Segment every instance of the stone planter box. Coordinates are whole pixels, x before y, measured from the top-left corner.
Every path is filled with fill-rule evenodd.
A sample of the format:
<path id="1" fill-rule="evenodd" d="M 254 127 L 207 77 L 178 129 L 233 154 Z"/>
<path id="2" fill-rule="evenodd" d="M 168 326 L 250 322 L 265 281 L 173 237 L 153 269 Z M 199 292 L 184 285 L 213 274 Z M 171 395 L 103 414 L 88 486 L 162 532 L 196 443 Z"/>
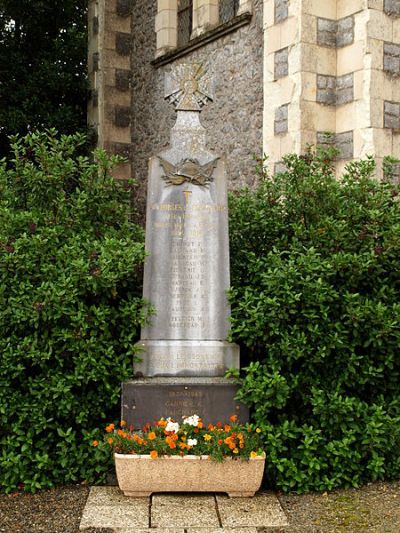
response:
<path id="1" fill-rule="evenodd" d="M 260 456 L 247 460 L 228 458 L 221 463 L 210 460 L 209 456 L 174 456 L 151 459 L 149 455 L 125 455 L 115 453 L 116 472 L 119 486 L 126 496 L 137 497 L 146 497 L 155 492 L 225 492 L 231 497 L 252 497 L 261 486 L 266 458 Z"/>

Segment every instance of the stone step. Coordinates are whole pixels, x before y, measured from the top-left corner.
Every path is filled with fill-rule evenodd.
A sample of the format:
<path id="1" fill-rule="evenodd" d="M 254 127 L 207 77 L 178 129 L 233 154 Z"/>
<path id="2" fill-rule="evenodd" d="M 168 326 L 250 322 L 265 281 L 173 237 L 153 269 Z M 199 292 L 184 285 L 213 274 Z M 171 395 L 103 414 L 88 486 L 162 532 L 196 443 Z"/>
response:
<path id="1" fill-rule="evenodd" d="M 261 529 L 282 531 L 289 523 L 276 495 L 271 492 L 260 492 L 253 498 L 238 498 L 232 499 L 222 494 L 155 494 L 148 498 L 126 498 L 117 487 L 107 486 L 105 487 L 92 487 L 81 520 L 80 531 L 93 531 L 107 533 L 115 532 L 124 533 L 234 533 L 256 533 Z"/>

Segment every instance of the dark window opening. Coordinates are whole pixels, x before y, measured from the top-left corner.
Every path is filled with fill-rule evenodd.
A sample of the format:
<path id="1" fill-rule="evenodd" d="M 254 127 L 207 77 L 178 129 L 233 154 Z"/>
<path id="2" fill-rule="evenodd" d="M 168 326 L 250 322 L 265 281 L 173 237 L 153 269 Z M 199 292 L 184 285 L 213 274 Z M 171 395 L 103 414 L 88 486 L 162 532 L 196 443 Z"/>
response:
<path id="1" fill-rule="evenodd" d="M 182 46 L 189 43 L 192 30 L 192 22 L 193 4 L 193 0 L 178 0 L 178 13 L 177 11 L 178 19 L 178 46 Z"/>
<path id="2" fill-rule="evenodd" d="M 238 11 L 239 5 L 239 0 L 219 0 L 219 23 L 222 24 L 229 21 L 236 16 Z"/>

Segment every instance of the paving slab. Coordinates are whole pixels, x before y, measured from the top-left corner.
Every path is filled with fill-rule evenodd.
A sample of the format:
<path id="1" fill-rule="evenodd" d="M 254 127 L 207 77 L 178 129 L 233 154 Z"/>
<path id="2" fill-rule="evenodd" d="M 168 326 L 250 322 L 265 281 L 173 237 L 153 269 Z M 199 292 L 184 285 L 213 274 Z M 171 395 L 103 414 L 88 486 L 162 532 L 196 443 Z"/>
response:
<path id="1" fill-rule="evenodd" d="M 252 527 L 259 528 L 263 527 L 274 528 L 288 526 L 288 522 L 285 514 L 276 496 L 270 492 L 258 494 L 252 498 L 230 498 L 221 494 L 216 496 L 219 513 L 223 528 L 233 528 Z"/>
<path id="2" fill-rule="evenodd" d="M 151 528 L 165 528 L 169 527 L 182 528 L 195 528 L 201 526 L 205 528 L 219 528 L 220 524 L 216 508 L 216 503 L 214 495 L 190 495 L 186 494 L 176 495 L 168 495 L 161 494 L 152 496 L 151 511 Z"/>
<path id="3" fill-rule="evenodd" d="M 93 528 L 103 529 L 124 529 L 132 531 L 137 531 L 140 529 L 145 529 L 149 527 L 149 507 L 150 503 L 149 498 L 131 498 L 125 497 L 121 491 L 116 487 L 92 487 L 85 507 L 83 513 L 80 525 L 80 531 Z"/>
<path id="4" fill-rule="evenodd" d="M 214 528 L 203 528 L 199 528 L 192 529 L 188 529 L 187 528 L 186 533 L 257 533 L 257 530 L 258 531 L 256 527 L 240 527 L 232 529 L 233 528 L 225 528 L 221 527 L 216 529 Z"/>

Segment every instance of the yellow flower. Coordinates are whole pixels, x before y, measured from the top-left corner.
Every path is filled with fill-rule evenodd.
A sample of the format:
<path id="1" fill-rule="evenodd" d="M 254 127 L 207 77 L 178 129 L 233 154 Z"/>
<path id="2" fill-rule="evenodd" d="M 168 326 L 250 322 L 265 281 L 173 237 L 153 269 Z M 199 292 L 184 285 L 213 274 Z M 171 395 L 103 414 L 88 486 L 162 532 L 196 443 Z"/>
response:
<path id="1" fill-rule="evenodd" d="M 258 452 L 252 451 L 251 450 L 250 457 L 251 458 L 253 459 L 256 458 L 258 454 L 256 453 Z"/>
<path id="2" fill-rule="evenodd" d="M 233 451 L 234 454 L 238 454 L 239 453 L 239 449 L 238 448 L 234 448 Z"/>
<path id="3" fill-rule="evenodd" d="M 204 440 L 208 442 L 209 441 L 212 439 L 212 436 L 208 434 L 204 435 Z"/>
<path id="4" fill-rule="evenodd" d="M 256 433 L 261 433 L 261 429 L 259 428 L 257 428 L 256 431 Z"/>

